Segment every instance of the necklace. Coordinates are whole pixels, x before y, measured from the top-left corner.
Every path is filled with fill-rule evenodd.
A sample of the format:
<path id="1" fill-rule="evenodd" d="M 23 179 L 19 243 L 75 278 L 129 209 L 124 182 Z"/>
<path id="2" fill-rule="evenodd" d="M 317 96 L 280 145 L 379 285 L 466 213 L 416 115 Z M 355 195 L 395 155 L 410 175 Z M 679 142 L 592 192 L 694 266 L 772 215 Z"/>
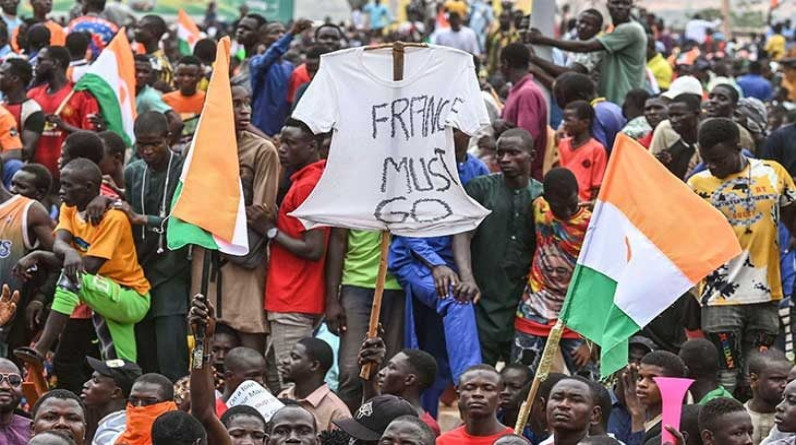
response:
<path id="1" fill-rule="evenodd" d="M 167 217 L 166 208 L 170 179 L 171 168 L 174 155 L 170 150 L 163 193 L 158 215 L 163 220 L 160 227 L 152 228 L 154 232 L 159 234 L 157 254 L 161 254 L 164 252 L 163 241 L 165 218 Z M 142 214 L 146 215 L 146 207 L 145 200 L 147 180 L 147 175 L 149 171 L 149 165 L 146 165 L 143 175 L 142 182 L 142 186 L 140 196 Z M 142 240 L 146 240 L 146 226 L 142 230 Z"/>

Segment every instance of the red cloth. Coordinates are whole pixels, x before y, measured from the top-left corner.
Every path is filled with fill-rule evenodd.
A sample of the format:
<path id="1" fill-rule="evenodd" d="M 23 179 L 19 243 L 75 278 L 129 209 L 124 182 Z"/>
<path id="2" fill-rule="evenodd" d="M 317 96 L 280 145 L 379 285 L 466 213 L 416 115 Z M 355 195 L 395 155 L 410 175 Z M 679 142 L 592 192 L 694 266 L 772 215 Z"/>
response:
<path id="1" fill-rule="evenodd" d="M 438 438 L 441 434 L 441 430 L 437 422 L 428 412 L 424 412 L 420 419 L 423 422 L 432 429 Z"/>
<path id="2" fill-rule="evenodd" d="M 547 141 L 547 133 L 548 111 L 545 97 L 540 88 L 535 83 L 531 74 L 527 74 L 515 85 L 511 89 L 501 114 L 501 118 L 516 125 L 530 132 L 534 141 L 535 155 L 531 172 L 532 177 L 540 181 L 543 179 L 543 165 Z"/>
<path id="3" fill-rule="evenodd" d="M 491 445 L 499 438 L 509 434 L 513 434 L 513 429 L 508 427 L 504 430 L 494 435 L 488 436 L 472 436 L 465 431 L 465 426 L 461 426 L 438 437 L 436 443 L 438 445 Z"/>
<path id="4" fill-rule="evenodd" d="M 98 101 L 89 93 L 84 91 L 74 93 L 60 113 L 60 117 L 64 123 L 86 130 L 95 130 L 93 125 L 89 120 L 89 116 L 100 113 Z M 62 144 L 68 135 L 65 131 L 46 123 L 44 130 L 38 142 L 34 156 L 34 162 L 42 164 L 50 171 L 54 178 L 60 178 L 60 173 L 57 167 L 57 161 L 60 155 Z M 28 97 L 39 103 L 45 115 L 51 115 L 56 111 L 72 90 L 74 85 L 71 83 L 55 93 L 47 93 L 48 84 L 33 88 L 28 93 Z"/>
<path id="5" fill-rule="evenodd" d="M 271 255 L 266 283 L 265 302 L 265 309 L 270 312 L 285 313 L 324 314 L 325 309 L 325 255 L 318 261 L 311 261 L 294 255 L 277 242 L 271 242 Z M 306 166 L 291 176 L 292 183 L 279 209 L 276 224 L 279 231 L 293 238 L 301 238 L 306 230 L 303 225 L 297 218 L 287 215 L 295 210 L 305 201 L 317 184 L 324 170 L 326 161 L 322 160 Z M 330 228 L 322 228 L 326 243 L 330 232 Z"/>
<path id="6" fill-rule="evenodd" d="M 223 415 L 228 409 L 227 405 L 225 403 L 222 399 L 218 398 L 216 399 L 215 400 L 215 409 L 217 417 L 220 419 Z"/>
<path id="7" fill-rule="evenodd" d="M 577 179 L 579 187 L 579 199 L 584 202 L 592 199 L 592 191 L 601 187 L 605 171 L 607 167 L 607 156 L 605 148 L 596 139 L 592 138 L 580 147 L 573 148 L 572 143 L 572 138 L 564 138 L 559 143 L 559 154 L 561 161 L 561 166 L 566 168 L 572 171 Z"/>
<path id="8" fill-rule="evenodd" d="M 297 67 L 292 73 L 289 81 L 289 85 L 287 95 L 288 101 L 291 103 L 295 103 L 295 98 L 298 88 L 304 84 L 310 82 L 310 77 L 307 70 L 305 63 Z"/>

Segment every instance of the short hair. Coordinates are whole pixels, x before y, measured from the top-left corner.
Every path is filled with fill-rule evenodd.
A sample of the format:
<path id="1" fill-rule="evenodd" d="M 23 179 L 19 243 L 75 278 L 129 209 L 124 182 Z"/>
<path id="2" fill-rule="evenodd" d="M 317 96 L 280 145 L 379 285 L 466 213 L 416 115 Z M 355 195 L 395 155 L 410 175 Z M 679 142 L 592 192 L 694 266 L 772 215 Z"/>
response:
<path id="1" fill-rule="evenodd" d="M 786 357 L 781 351 L 773 349 L 769 349 L 764 351 L 756 351 L 750 354 L 747 360 L 747 373 L 760 375 L 760 374 L 773 365 L 780 365 L 787 366 L 791 364 Z"/>
<path id="2" fill-rule="evenodd" d="M 198 443 L 207 444 L 207 435 L 202 425 L 196 418 L 185 412 L 177 410 L 178 411 L 170 411 L 160 415 L 152 424 L 151 435 L 153 445 L 190 445 Z"/>
<path id="3" fill-rule="evenodd" d="M 307 124 L 295 118 L 290 117 L 285 120 L 283 127 L 290 127 L 299 128 L 309 137 L 314 138 L 316 136 Z"/>
<path id="4" fill-rule="evenodd" d="M 663 371 L 665 377 L 685 377 L 686 373 L 686 367 L 682 359 L 678 356 L 668 351 L 658 350 L 649 353 L 642 358 L 641 364 L 660 367 Z"/>
<path id="5" fill-rule="evenodd" d="M 633 106 L 639 109 L 643 109 L 646 101 L 648 99 L 652 96 L 650 94 L 647 90 L 640 88 L 635 88 L 637 89 L 632 89 L 626 93 L 624 104 Z"/>
<path id="6" fill-rule="evenodd" d="M 732 398 L 721 397 L 713 399 L 701 406 L 698 417 L 699 431 L 709 430 L 707 431 L 715 432 L 717 428 L 717 423 L 719 418 L 725 415 L 741 411 L 746 412 L 744 405 Z"/>
<path id="7" fill-rule="evenodd" d="M 332 28 L 336 30 L 342 39 L 345 39 L 345 34 L 339 26 L 333 23 L 324 23 L 316 28 L 314 35 L 315 40 L 317 40 L 319 34 L 322 29 L 327 28 Z"/>
<path id="8" fill-rule="evenodd" d="M 513 370 L 518 371 L 523 373 L 524 377 L 523 381 L 523 385 L 524 385 L 532 381 L 533 377 L 533 373 L 529 367 L 523 364 L 519 363 L 511 363 L 501 368 L 500 374 L 503 375 L 507 371 Z"/>
<path id="9" fill-rule="evenodd" d="M 418 381 L 418 385 L 421 390 L 424 390 L 428 388 L 434 383 L 438 370 L 438 366 L 434 357 L 430 354 L 424 351 L 417 349 L 404 349 L 400 352 L 406 355 L 413 372 L 416 376 Z"/>
<path id="10" fill-rule="evenodd" d="M 710 341 L 703 338 L 697 338 L 686 341 L 682 344 L 679 355 L 685 364 L 690 375 L 696 378 L 715 378 L 719 370 L 719 352 L 715 345 Z"/>
<path id="11" fill-rule="evenodd" d="M 152 65 L 152 58 L 150 55 L 146 54 L 135 54 L 134 57 L 134 61 L 137 62 L 142 62 L 149 63 L 151 67 Z"/>
<path id="12" fill-rule="evenodd" d="M 124 155 L 126 150 L 126 145 L 123 139 L 115 132 L 110 130 L 107 130 L 99 133 L 97 133 L 103 144 L 105 154 L 112 156 L 121 154 Z"/>
<path id="13" fill-rule="evenodd" d="M 601 424 L 605 430 L 607 428 L 613 405 L 610 393 L 602 384 L 592 380 L 587 380 L 595 406 L 599 406 L 601 409 Z"/>
<path id="14" fill-rule="evenodd" d="M 186 55 L 179 59 L 177 65 L 193 65 L 201 68 L 203 64 L 201 60 L 197 56 L 193 55 Z"/>
<path id="15" fill-rule="evenodd" d="M 19 170 L 28 173 L 34 176 L 34 187 L 38 190 L 42 190 L 49 191 L 52 185 L 53 178 L 49 170 L 43 165 L 36 163 L 24 164 Z"/>
<path id="16" fill-rule="evenodd" d="M 264 355 L 254 349 L 244 346 L 240 346 L 230 350 L 225 357 L 224 366 L 227 371 L 238 368 L 251 361 L 255 360 L 265 362 Z"/>
<path id="17" fill-rule="evenodd" d="M 760 61 L 754 60 L 749 63 L 748 68 L 749 73 L 756 74 L 757 74 L 761 73 L 762 69 L 762 65 Z"/>
<path id="18" fill-rule="evenodd" d="M 298 401 L 287 399 L 278 399 L 285 405 L 280 408 L 273 414 L 269 420 L 266 425 L 266 434 L 271 435 L 275 422 L 275 418 L 283 411 L 289 409 L 296 409 L 301 410 L 307 413 L 309 417 L 313 419 L 313 424 L 316 434 L 318 431 L 318 424 L 314 414 L 297 402 Z"/>
<path id="19" fill-rule="evenodd" d="M 570 102 L 577 100 L 585 100 L 590 101 L 596 94 L 595 85 L 591 78 L 584 74 L 573 72 L 566 72 L 556 78 L 554 83 L 553 94 L 559 106 L 564 107 Z"/>
<path id="20" fill-rule="evenodd" d="M 72 392 L 64 389 L 55 389 L 49 391 L 39 398 L 34 405 L 32 411 L 32 415 L 34 420 L 42 405 L 49 399 L 72 400 L 78 404 L 85 415 L 85 406 L 82 401 L 81 398 Z"/>
<path id="21" fill-rule="evenodd" d="M 161 399 L 165 401 L 170 401 L 174 399 L 174 390 L 173 383 L 168 378 L 161 374 L 155 373 L 147 373 L 136 379 L 134 385 L 138 383 L 145 383 L 159 386 Z"/>
<path id="22" fill-rule="evenodd" d="M 240 337 L 236 331 L 228 325 L 220 322 L 216 324 L 215 336 L 222 335 L 227 335 L 234 338 L 234 339 L 239 346 L 241 342 Z"/>
<path id="23" fill-rule="evenodd" d="M 597 25 L 599 29 L 603 29 L 602 28 L 604 22 L 604 18 L 600 11 L 596 9 L 592 8 L 590 8 L 581 12 L 580 14 L 588 14 L 594 16 L 597 20 Z"/>
<path id="24" fill-rule="evenodd" d="M 60 430 L 47 430 L 49 431 L 44 431 L 31 438 L 28 444 L 37 445 L 40 440 L 45 443 L 50 444 L 54 441 L 45 439 L 46 436 L 50 436 L 50 439 L 60 440 L 60 444 L 65 445 L 76 445 L 76 442 L 67 433 Z"/>
<path id="25" fill-rule="evenodd" d="M 193 50 L 193 54 L 206 63 L 211 63 L 215 61 L 217 46 L 216 41 L 210 38 L 205 38 L 196 42 Z"/>
<path id="26" fill-rule="evenodd" d="M 549 400 L 550 394 L 554 386 L 560 381 L 568 377 L 567 375 L 560 373 L 548 373 L 548 378 L 540 383 L 538 392 L 537 397 L 546 399 L 545 400 Z M 530 388 L 529 386 L 527 390 L 522 390 L 525 395 L 524 399 L 526 398 Z"/>
<path id="27" fill-rule="evenodd" d="M 574 112 L 579 119 L 589 121 L 589 127 L 593 124 L 595 117 L 595 112 L 593 106 L 588 102 L 584 100 L 578 100 L 568 103 L 564 108 Z"/>
<path id="28" fill-rule="evenodd" d="M 680 426 L 680 431 L 686 432 L 691 437 L 700 437 L 699 420 L 699 415 L 701 406 L 697 404 L 683 405 Z"/>
<path id="29" fill-rule="evenodd" d="M 264 429 L 267 424 L 266 420 L 258 410 L 248 405 L 237 405 L 230 408 L 221 416 L 220 420 L 227 430 L 233 420 L 238 417 L 252 417 L 262 422 Z"/>
<path id="30" fill-rule="evenodd" d="M 85 5 L 90 6 L 98 10 L 101 10 L 105 8 L 106 0 L 84 0 L 83 2 Z"/>
<path id="31" fill-rule="evenodd" d="M 721 83 L 719 84 L 714 86 L 713 91 L 717 88 L 721 87 L 729 91 L 729 94 L 733 104 L 737 104 L 739 102 L 740 98 L 738 91 L 733 85 L 726 83 Z"/>
<path id="32" fill-rule="evenodd" d="M 499 379 L 502 383 L 502 377 L 498 371 L 492 366 L 487 364 L 478 364 L 468 367 L 460 376 L 459 380 L 461 381 L 464 375 L 474 372 L 482 371 L 494 373 Z"/>
<path id="33" fill-rule="evenodd" d="M 250 13 L 245 16 L 244 15 L 244 19 L 252 19 L 256 21 L 257 23 L 257 29 L 261 28 L 263 26 L 267 23 L 268 23 L 266 19 L 261 15 L 256 13 Z"/>
<path id="34" fill-rule="evenodd" d="M 24 86 L 29 85 L 33 77 L 33 68 L 27 60 L 20 58 L 8 58 L 4 62 L 9 65 L 9 74 L 18 77 L 23 85 Z"/>
<path id="35" fill-rule="evenodd" d="M 505 434 L 494 441 L 493 444 L 498 445 L 516 445 L 521 444 L 526 445 L 532 443 L 528 439 L 522 436 L 515 434 Z"/>
<path id="36" fill-rule="evenodd" d="M 97 192 L 102 182 L 102 173 L 97 163 L 85 158 L 77 158 L 68 162 L 62 169 L 64 171 L 68 170 L 76 172 L 82 175 L 96 185 Z"/>
<path id="37" fill-rule="evenodd" d="M 310 47 L 306 54 L 306 59 L 318 59 L 324 54 L 330 53 L 331 51 L 329 48 L 323 45 L 315 45 Z"/>
<path id="38" fill-rule="evenodd" d="M 104 157 L 104 148 L 103 143 L 97 133 L 90 131 L 78 131 L 68 135 L 64 142 L 64 146 L 68 147 L 69 153 L 71 159 L 84 158 L 89 160 L 98 165 Z"/>
<path id="39" fill-rule="evenodd" d="M 391 424 L 395 422 L 407 422 L 417 427 L 421 430 L 420 438 L 422 445 L 433 445 L 436 439 L 436 435 L 432 429 L 422 420 L 418 417 L 413 415 L 403 415 L 394 419 L 389 423 Z"/>
<path id="40" fill-rule="evenodd" d="M 160 15 L 149 14 L 142 17 L 139 21 L 139 23 L 146 22 L 151 22 L 147 25 L 152 26 L 152 27 L 157 35 L 154 37 L 159 38 L 168 31 L 168 27 L 165 21 Z"/>
<path id="41" fill-rule="evenodd" d="M 698 142 L 701 148 L 705 149 L 709 149 L 720 143 L 733 142 L 740 142 L 740 132 L 736 123 L 728 118 L 713 118 L 704 121 L 699 127 L 698 136 Z"/>
<path id="42" fill-rule="evenodd" d="M 562 382 L 569 381 L 576 381 L 582 383 L 587 386 L 588 391 L 590 399 L 591 397 L 592 406 L 599 406 L 599 392 L 596 388 L 592 386 L 593 382 L 581 376 L 577 375 L 572 375 L 568 376 L 565 376 L 557 381 L 555 385 L 551 389 L 551 394 L 554 387 L 558 384 Z"/>
<path id="43" fill-rule="evenodd" d="M 62 46 L 49 46 L 47 49 L 49 56 L 58 62 L 65 71 L 69 66 L 71 61 L 71 57 L 68 50 Z"/>
<path id="44" fill-rule="evenodd" d="M 500 53 L 500 59 L 505 61 L 511 69 L 523 69 L 529 67 L 531 56 L 529 49 L 523 44 L 518 42 L 514 42 L 504 47 Z"/>
<path id="45" fill-rule="evenodd" d="M 577 179 L 572 171 L 563 167 L 557 167 L 552 169 L 544 176 L 543 181 L 545 194 L 554 196 L 560 198 L 569 198 L 573 193 L 577 194 L 579 191 L 579 186 Z"/>
<path id="46" fill-rule="evenodd" d="M 331 347 L 324 341 L 320 339 L 312 337 L 304 337 L 296 343 L 305 347 L 309 359 L 313 361 L 318 361 L 321 368 L 321 372 L 324 374 L 332 367 L 334 355 Z"/>
<path id="47" fill-rule="evenodd" d="M 157 111 L 152 110 L 139 114 L 134 123 L 134 133 L 147 134 L 167 134 L 169 131 L 168 121 L 164 114 Z"/>
<path id="48" fill-rule="evenodd" d="M 27 31 L 26 35 L 28 44 L 30 45 L 35 43 L 37 45 L 41 47 L 49 45 L 51 40 L 51 33 L 49 29 L 43 24 L 38 23 L 31 26 Z"/>
<path id="49" fill-rule="evenodd" d="M 524 146 L 528 148 L 529 152 L 534 150 L 534 141 L 532 135 L 526 130 L 522 128 L 513 128 L 503 132 L 499 138 L 498 143 L 501 139 L 508 138 L 519 138 Z"/>
<path id="50" fill-rule="evenodd" d="M 669 105 L 676 103 L 680 103 L 685 104 L 688 110 L 693 112 L 701 110 L 701 103 L 702 99 L 699 95 L 688 93 L 681 93 L 673 98 Z"/>
<path id="51" fill-rule="evenodd" d="M 91 38 L 89 33 L 85 32 L 72 32 L 67 35 L 65 44 L 68 51 L 72 57 L 84 57 L 90 44 Z"/>

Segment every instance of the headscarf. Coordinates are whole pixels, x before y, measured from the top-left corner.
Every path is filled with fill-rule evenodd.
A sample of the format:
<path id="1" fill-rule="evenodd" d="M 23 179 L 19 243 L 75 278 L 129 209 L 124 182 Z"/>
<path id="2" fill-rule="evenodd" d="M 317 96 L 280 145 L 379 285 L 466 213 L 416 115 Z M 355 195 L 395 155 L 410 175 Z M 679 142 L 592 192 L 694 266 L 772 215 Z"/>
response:
<path id="1" fill-rule="evenodd" d="M 744 124 L 745 128 L 754 134 L 759 133 L 765 135 L 767 127 L 767 110 L 765 104 L 758 99 L 750 97 L 751 98 L 746 98 L 740 99 L 736 109 L 736 112 L 746 117 Z"/>

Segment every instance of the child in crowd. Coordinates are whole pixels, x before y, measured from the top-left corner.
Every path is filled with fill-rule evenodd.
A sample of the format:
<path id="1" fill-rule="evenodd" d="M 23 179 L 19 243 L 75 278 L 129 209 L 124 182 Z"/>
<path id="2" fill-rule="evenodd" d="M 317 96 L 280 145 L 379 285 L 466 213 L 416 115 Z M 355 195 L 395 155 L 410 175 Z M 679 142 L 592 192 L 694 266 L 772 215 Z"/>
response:
<path id="1" fill-rule="evenodd" d="M 594 110 L 588 102 L 582 100 L 578 100 L 568 104 L 565 108 L 563 114 L 563 127 L 568 137 L 561 140 L 558 147 L 562 166 L 571 170 L 576 176 L 579 187 L 579 199 L 584 202 L 591 202 L 598 196 L 607 164 L 607 156 L 605 147 L 592 136 L 591 129 L 595 115 Z"/>

